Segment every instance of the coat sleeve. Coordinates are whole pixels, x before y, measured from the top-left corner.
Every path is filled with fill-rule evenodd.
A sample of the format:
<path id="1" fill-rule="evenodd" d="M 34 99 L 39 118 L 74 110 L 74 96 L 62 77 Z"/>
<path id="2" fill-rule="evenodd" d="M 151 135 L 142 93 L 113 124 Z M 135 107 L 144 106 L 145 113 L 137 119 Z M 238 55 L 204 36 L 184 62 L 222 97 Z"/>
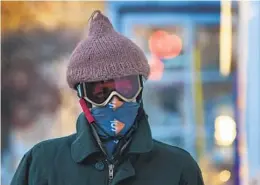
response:
<path id="1" fill-rule="evenodd" d="M 12 185 L 29 185 L 29 171 L 31 163 L 32 157 L 31 151 L 28 151 L 23 157 L 20 162 L 16 171 L 12 179 L 11 184 Z"/>
<path id="2" fill-rule="evenodd" d="M 190 159 L 188 163 L 187 162 L 182 172 L 181 178 L 179 184 L 180 185 L 204 185 L 204 183 L 201 171 L 196 161 L 190 156 Z"/>

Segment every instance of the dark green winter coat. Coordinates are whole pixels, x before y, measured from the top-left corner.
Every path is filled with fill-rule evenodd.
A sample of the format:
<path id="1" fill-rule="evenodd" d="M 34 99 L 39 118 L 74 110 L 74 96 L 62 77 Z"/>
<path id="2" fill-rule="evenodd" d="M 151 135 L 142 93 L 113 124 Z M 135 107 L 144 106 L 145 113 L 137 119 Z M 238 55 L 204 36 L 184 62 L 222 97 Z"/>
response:
<path id="1" fill-rule="evenodd" d="M 66 137 L 44 141 L 36 145 L 24 155 L 12 180 L 11 185 L 105 185 L 109 184 L 108 177 L 109 173 L 107 164 L 104 162 L 104 158 L 91 133 L 86 120 L 82 113 L 77 120 L 77 133 Z M 125 159 L 120 165 L 115 167 L 114 177 L 110 185 L 203 185 L 203 182 L 200 169 L 189 153 L 179 148 L 170 146 L 154 140 L 152 140 L 150 128 L 148 124 L 147 117 L 143 116 L 136 131 L 133 136 L 133 139 L 125 155 Z"/>

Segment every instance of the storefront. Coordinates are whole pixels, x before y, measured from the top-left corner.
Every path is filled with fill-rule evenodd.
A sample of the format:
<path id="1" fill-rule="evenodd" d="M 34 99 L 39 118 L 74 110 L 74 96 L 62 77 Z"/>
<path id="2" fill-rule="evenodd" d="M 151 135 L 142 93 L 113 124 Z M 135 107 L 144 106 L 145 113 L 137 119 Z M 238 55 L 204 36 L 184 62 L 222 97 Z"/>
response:
<path id="1" fill-rule="evenodd" d="M 178 146 L 189 151 L 200 164 L 203 169 L 203 174 L 206 180 L 207 185 L 210 179 L 211 185 L 224 184 L 233 184 L 233 179 L 235 175 L 233 169 L 235 158 L 234 151 L 234 141 L 236 137 L 236 133 L 234 87 L 234 77 L 236 61 L 236 55 L 234 55 L 230 72 L 228 75 L 223 75 L 220 70 L 219 54 L 220 50 L 220 40 L 219 42 L 220 29 L 221 9 L 220 2 L 188 2 L 123 2 L 109 3 L 107 9 L 107 14 L 111 17 L 117 31 L 122 33 L 135 41 L 145 52 L 149 60 L 152 72 L 149 80 L 145 83 L 144 100 L 145 109 L 148 115 L 154 138 L 172 145 Z M 236 41 L 236 19 L 233 20 L 233 40 Z M 172 48 L 168 51 L 161 51 L 162 48 Z M 233 11 L 236 18 L 236 7 Z M 166 38 L 159 37 L 164 34 Z"/>

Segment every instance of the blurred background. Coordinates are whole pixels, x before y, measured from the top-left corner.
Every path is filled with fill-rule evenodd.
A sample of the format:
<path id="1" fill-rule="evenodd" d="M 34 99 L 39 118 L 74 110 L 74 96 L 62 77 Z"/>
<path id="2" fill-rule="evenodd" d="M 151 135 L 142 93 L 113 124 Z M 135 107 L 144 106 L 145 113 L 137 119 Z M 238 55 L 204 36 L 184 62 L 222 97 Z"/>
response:
<path id="1" fill-rule="evenodd" d="M 32 147 L 40 141 L 56 137 L 61 137 L 75 132 L 75 121 L 81 110 L 75 93 L 66 84 L 66 68 L 69 56 L 79 40 L 86 36 L 88 18 L 95 9 L 99 9 L 109 17 L 116 30 L 130 38 L 145 51 L 151 67 L 151 73 L 145 85 L 143 96 L 145 109 L 148 115 L 154 138 L 172 145 L 187 149 L 200 165 L 206 185 L 260 185 L 260 47 L 260 1 L 143 1 L 135 2 L 72 2 L 66 1 L 62 2 L 35 2 L 25 1 L 9 2 L 1 1 L 1 7 L 1 181 L 2 185 L 8 185 L 22 156 Z"/>

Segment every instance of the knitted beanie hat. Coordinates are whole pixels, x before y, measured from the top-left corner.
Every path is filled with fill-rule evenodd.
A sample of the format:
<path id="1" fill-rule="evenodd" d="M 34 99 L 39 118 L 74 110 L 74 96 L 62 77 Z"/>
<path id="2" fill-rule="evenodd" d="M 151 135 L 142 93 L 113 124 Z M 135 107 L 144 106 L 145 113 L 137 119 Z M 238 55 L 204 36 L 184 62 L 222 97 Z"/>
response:
<path id="1" fill-rule="evenodd" d="M 89 32 L 87 37 L 78 44 L 71 55 L 67 71 L 67 81 L 70 87 L 74 89 L 77 84 L 81 82 L 90 82 L 107 80 L 130 75 L 141 75 L 147 79 L 149 74 L 149 66 L 145 55 L 141 49 L 134 43 L 130 40 L 124 36 L 115 31 L 112 25 L 107 17 L 103 15 L 100 11 L 94 11 L 90 19 Z"/>

